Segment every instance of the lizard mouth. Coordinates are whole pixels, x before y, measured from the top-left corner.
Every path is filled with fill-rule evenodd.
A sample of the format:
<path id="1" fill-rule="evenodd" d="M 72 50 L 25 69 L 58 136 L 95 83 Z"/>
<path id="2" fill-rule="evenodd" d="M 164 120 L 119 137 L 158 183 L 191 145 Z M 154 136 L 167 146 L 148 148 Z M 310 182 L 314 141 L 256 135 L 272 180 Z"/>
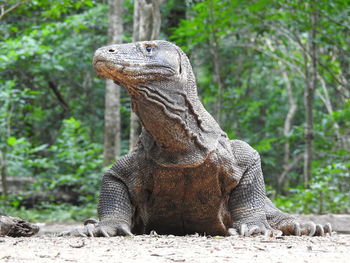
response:
<path id="1" fill-rule="evenodd" d="M 107 68 L 106 65 L 106 61 L 102 60 L 94 60 L 93 63 L 93 65 L 98 76 L 102 77 L 103 78 L 110 78 L 110 76 L 106 75 Z"/>
<path id="2" fill-rule="evenodd" d="M 95 67 L 99 64 L 103 64 L 106 62 L 104 60 L 98 59 L 96 60 L 94 60 L 92 64 L 93 64 L 94 68 Z"/>
<path id="3" fill-rule="evenodd" d="M 98 65 L 103 65 L 112 66 L 116 68 L 120 68 L 131 67 L 131 64 L 123 61 L 114 61 L 99 57 L 94 57 L 92 63 L 95 68 L 98 67 L 100 66 Z"/>
<path id="4" fill-rule="evenodd" d="M 93 65 L 98 76 L 102 78 L 106 78 L 112 80 L 119 85 L 120 85 L 121 82 L 119 78 L 116 78 L 116 74 L 112 71 L 114 71 L 114 69 L 113 65 L 109 62 L 105 60 L 98 59 L 93 61 Z"/>
<path id="5" fill-rule="evenodd" d="M 127 89 L 130 94 L 137 94 L 137 92 L 134 87 L 130 85 L 132 81 L 129 80 L 127 74 L 123 74 L 123 70 L 124 66 L 108 61 L 102 59 L 98 59 L 93 61 L 93 65 L 97 74 L 99 77 L 109 79 L 113 81 L 114 83 Z"/>
<path id="6" fill-rule="evenodd" d="M 98 76 L 105 78 L 110 79 L 122 86 L 129 86 L 129 84 L 134 85 L 138 83 L 143 83 L 155 80 L 166 79 L 170 78 L 176 74 L 175 70 L 169 65 L 161 65 L 157 63 L 145 63 L 140 60 L 134 60 L 129 63 L 129 62 L 114 60 L 109 60 L 102 56 L 96 55 L 93 59 L 92 63 Z"/>

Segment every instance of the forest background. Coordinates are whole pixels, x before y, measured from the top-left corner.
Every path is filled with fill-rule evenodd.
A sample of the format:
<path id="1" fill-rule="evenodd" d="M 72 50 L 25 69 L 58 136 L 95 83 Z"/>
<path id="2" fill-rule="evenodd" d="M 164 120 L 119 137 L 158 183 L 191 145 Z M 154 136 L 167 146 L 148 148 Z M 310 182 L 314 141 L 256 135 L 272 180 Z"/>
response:
<path id="1" fill-rule="evenodd" d="M 306 213 L 350 213 L 350 1 L 346 0 L 167 0 L 114 0 L 96 1 L 90 0 L 30 1 L 10 0 L 0 2 L 0 146 L 1 200 L 0 213 L 37 221 L 81 220 L 95 215 L 101 175 L 111 164 L 135 145 L 139 128 L 130 108 L 130 100 L 125 90 L 108 81 L 97 77 L 91 64 L 93 54 L 96 49 L 107 44 L 152 39 L 164 39 L 179 44 L 189 56 L 197 78 L 199 95 L 206 108 L 215 118 L 231 139 L 242 139 L 261 153 L 267 192 L 277 206 L 287 212 Z M 10 184 L 21 185 L 20 193 Z"/>

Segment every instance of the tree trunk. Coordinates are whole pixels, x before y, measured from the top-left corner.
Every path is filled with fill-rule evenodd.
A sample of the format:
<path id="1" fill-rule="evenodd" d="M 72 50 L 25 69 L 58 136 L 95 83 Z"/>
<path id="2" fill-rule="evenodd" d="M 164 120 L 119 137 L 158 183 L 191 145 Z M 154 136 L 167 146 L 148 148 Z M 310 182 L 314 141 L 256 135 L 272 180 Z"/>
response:
<path id="1" fill-rule="evenodd" d="M 333 123 L 333 127 L 337 141 L 337 145 L 338 149 L 343 149 L 347 150 L 350 149 L 349 145 L 347 143 L 347 138 L 343 136 L 342 135 L 340 131 L 340 127 L 333 115 L 334 113 L 333 107 L 330 99 L 326 83 L 322 76 L 318 75 L 318 79 L 319 79 L 322 92 L 320 91 L 316 91 L 316 93 L 320 98 L 324 104 L 331 118 Z"/>
<path id="2" fill-rule="evenodd" d="M 161 23 L 160 5 L 163 0 L 134 0 L 134 13 L 133 36 L 133 41 L 136 42 L 137 41 L 154 40 L 158 39 Z M 138 118 L 136 114 L 132 111 L 131 113 L 130 124 L 129 150 L 131 152 L 135 147 L 138 141 L 139 136 L 140 132 L 140 126 Z"/>
<path id="3" fill-rule="evenodd" d="M 278 187 L 279 191 L 281 189 L 286 177 L 292 168 L 298 163 L 294 160 L 295 161 L 290 162 L 290 143 L 288 138 L 290 135 L 292 123 L 297 109 L 297 105 L 294 97 L 291 83 L 285 68 L 283 66 L 281 62 L 279 62 L 280 65 L 283 69 L 282 75 L 286 85 L 288 97 L 288 101 L 289 107 L 287 115 L 285 120 L 284 125 L 283 133 L 286 140 L 284 146 L 284 147 L 283 170 L 278 179 Z M 284 186 L 288 187 L 288 185 Z"/>
<path id="4" fill-rule="evenodd" d="M 2 186 L 2 194 L 4 198 L 5 202 L 6 201 L 8 193 L 7 177 L 6 168 L 6 164 L 5 157 L 2 151 L 0 149 L 0 170 Z"/>
<path id="5" fill-rule="evenodd" d="M 309 47 L 311 63 L 310 70 L 308 68 L 308 64 L 306 59 L 306 72 L 305 76 L 306 82 L 306 89 L 304 94 L 305 114 L 306 119 L 305 130 L 305 141 L 304 164 L 304 186 L 307 187 L 309 182 L 311 178 L 311 168 L 313 157 L 313 111 L 314 93 L 316 89 L 317 85 L 317 50 L 316 39 L 317 15 L 317 11 L 315 5 L 315 1 L 312 1 L 311 4 L 312 11 L 311 16 L 311 30 L 309 40 Z"/>
<path id="6" fill-rule="evenodd" d="M 112 163 L 116 160 L 116 157 L 120 155 L 121 133 L 121 117 L 119 107 L 120 109 L 120 87 L 116 85 L 110 80 L 106 80 L 105 110 L 105 121 L 104 144 L 104 166 L 110 165 Z M 122 43 L 123 33 L 123 19 L 122 21 L 123 0 L 109 0 L 109 24 L 108 28 L 109 44 L 115 44 Z"/>
<path id="7" fill-rule="evenodd" d="M 281 192 L 282 187 L 287 190 L 288 186 L 288 180 L 285 180 L 288 174 L 298 163 L 302 159 L 302 155 L 296 155 L 292 161 L 290 159 L 290 143 L 288 137 L 290 136 L 291 128 L 294 117 L 297 110 L 297 104 L 294 97 L 293 93 L 292 84 L 289 77 L 287 72 L 287 68 L 283 65 L 282 61 L 278 61 L 279 66 L 282 70 L 282 76 L 285 83 L 286 84 L 288 100 L 289 107 L 287 115 L 284 124 L 283 134 L 286 140 L 284 146 L 283 169 L 282 173 L 278 176 L 277 183 L 277 187 L 279 192 Z M 266 43 L 271 50 L 275 53 L 275 49 L 273 46 L 271 41 L 267 39 Z"/>
<path id="8" fill-rule="evenodd" d="M 221 71 L 220 66 L 219 49 L 219 45 L 217 35 L 217 30 L 215 27 L 216 22 L 215 22 L 213 1 L 210 1 L 209 20 L 210 18 L 210 39 L 209 37 L 210 52 L 212 57 L 214 69 L 214 81 L 216 82 L 217 88 L 217 96 L 215 112 L 215 117 L 218 123 L 221 124 L 221 114 L 222 94 L 222 90 L 223 86 L 221 77 L 220 73 Z"/>
<path id="9" fill-rule="evenodd" d="M 221 71 L 218 50 L 218 44 L 215 38 L 212 40 L 214 41 L 210 41 L 210 51 L 212 56 L 214 67 L 214 81 L 216 82 L 217 86 L 217 96 L 215 112 L 215 116 L 218 123 L 221 124 L 221 117 L 222 97 L 222 90 L 223 86 L 220 74 Z"/>

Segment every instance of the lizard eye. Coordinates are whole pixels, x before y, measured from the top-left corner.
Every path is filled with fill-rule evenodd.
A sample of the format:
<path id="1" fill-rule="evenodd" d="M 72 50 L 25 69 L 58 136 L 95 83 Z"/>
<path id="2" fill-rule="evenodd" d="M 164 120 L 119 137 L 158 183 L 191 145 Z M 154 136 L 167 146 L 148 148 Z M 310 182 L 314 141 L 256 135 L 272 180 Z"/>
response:
<path id="1" fill-rule="evenodd" d="M 145 47 L 146 51 L 150 53 L 152 51 L 152 47 L 151 46 L 147 46 Z"/>

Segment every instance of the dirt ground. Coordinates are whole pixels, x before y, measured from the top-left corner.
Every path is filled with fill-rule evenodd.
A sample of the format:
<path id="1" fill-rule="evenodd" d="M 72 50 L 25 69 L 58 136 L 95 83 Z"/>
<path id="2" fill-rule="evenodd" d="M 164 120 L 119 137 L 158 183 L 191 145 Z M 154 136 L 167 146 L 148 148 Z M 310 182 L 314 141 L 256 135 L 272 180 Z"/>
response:
<path id="1" fill-rule="evenodd" d="M 331 236 L 321 237 L 282 237 L 276 238 L 257 236 L 259 237 L 206 237 L 193 235 L 184 237 L 151 235 L 128 237 L 98 238 L 57 237 L 57 232 L 69 229 L 77 225 L 57 224 L 41 225 L 42 230 L 37 237 L 26 238 L 20 238 L 0 237 L 0 262 L 101 262 L 105 263 L 114 262 L 249 262 L 295 262 L 350 262 L 350 216 L 334 217 L 322 218 L 316 217 L 317 221 L 328 220 L 334 225 L 333 219 L 338 223 L 343 221 L 346 225 L 340 224 L 334 228 L 339 231 L 338 227 L 341 226 L 343 230 Z"/>

